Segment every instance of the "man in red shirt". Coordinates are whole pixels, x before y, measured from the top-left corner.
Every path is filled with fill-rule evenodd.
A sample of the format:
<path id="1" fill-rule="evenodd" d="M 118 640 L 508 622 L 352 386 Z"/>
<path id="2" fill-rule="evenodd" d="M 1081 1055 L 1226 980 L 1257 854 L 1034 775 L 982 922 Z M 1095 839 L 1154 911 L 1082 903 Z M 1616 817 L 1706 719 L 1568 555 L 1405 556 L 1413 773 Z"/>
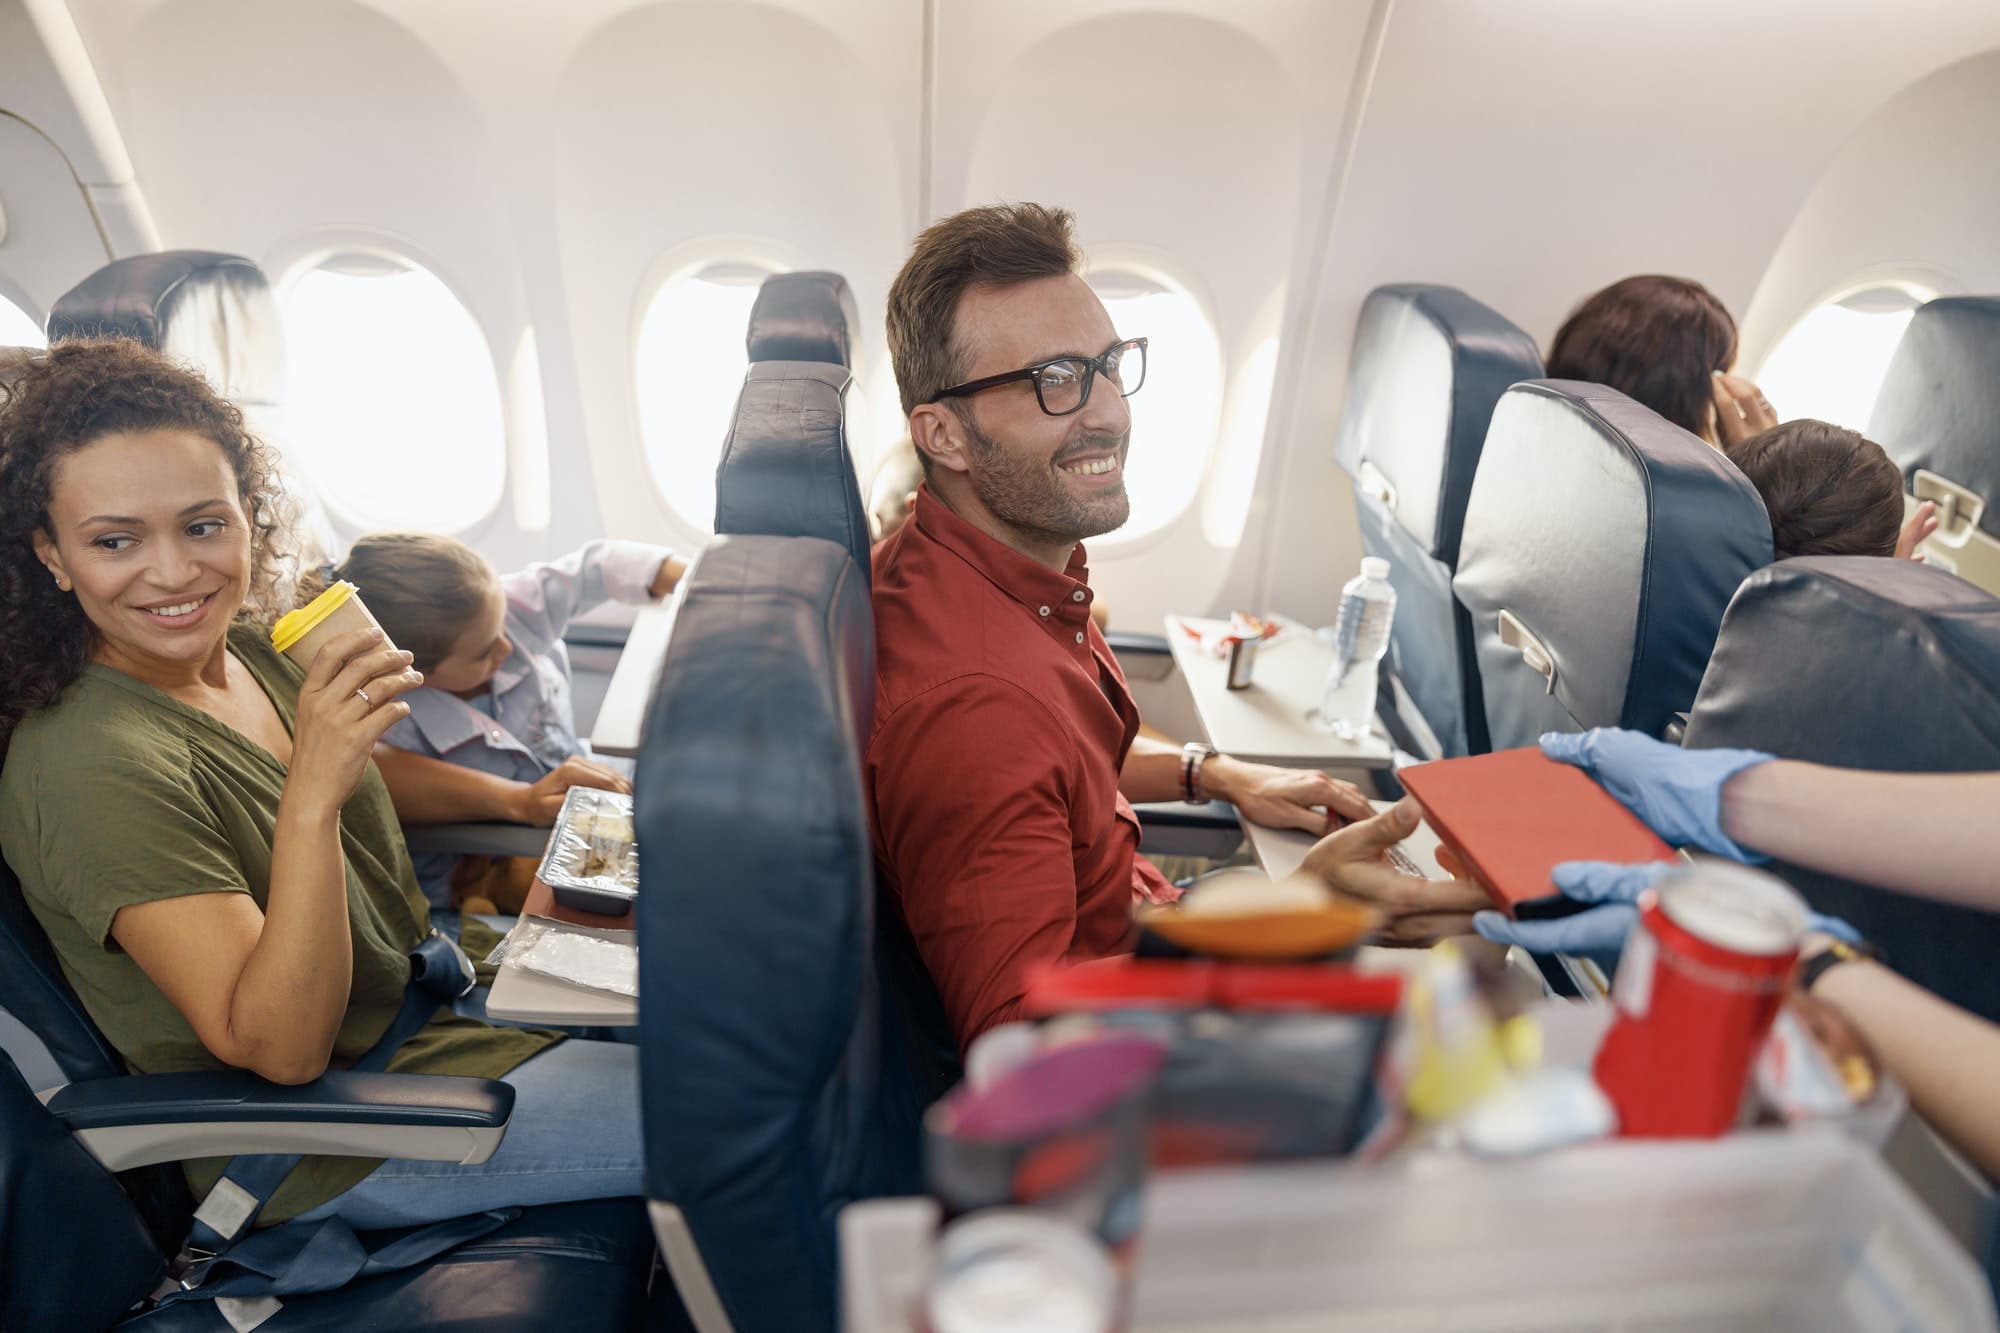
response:
<path id="1" fill-rule="evenodd" d="M 1170 901 L 1177 892 L 1139 852 L 1140 832 L 1130 801 L 1224 798 L 1256 822 L 1322 833 L 1343 820 L 1368 821 L 1321 844 L 1310 864 L 1344 888 L 1345 869 L 1386 875 L 1375 854 L 1415 826 L 1409 809 L 1376 820 L 1362 793 L 1319 772 L 1278 769 L 1138 737 L 1139 717 L 1119 666 L 1092 620 L 1084 540 L 1122 526 L 1130 510 L 1123 483 L 1131 418 L 1125 398 L 1144 383 L 1146 340 L 1123 335 L 1080 275 L 1068 212 L 1025 204 L 966 210 L 926 230 L 889 292 L 888 335 L 901 397 L 925 476 L 911 519 L 876 552 L 873 594 L 878 644 L 877 707 L 866 759 L 877 863 L 941 997 L 962 1050 L 988 1027 L 1020 1016 L 1029 971 L 1046 961 L 1093 961 L 1128 949 L 1134 900 Z M 1457 898 L 1426 897 L 1424 911 L 1464 915 L 1485 905 L 1484 896 L 1459 884 Z M 1397 896 L 1370 884 L 1372 899 Z"/>

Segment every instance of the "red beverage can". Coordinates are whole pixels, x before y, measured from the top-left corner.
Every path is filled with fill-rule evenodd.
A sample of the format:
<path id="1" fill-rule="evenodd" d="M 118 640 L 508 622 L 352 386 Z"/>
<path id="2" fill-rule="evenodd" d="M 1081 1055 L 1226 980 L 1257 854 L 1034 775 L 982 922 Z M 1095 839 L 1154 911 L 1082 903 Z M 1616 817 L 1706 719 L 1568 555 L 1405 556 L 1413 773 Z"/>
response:
<path id="1" fill-rule="evenodd" d="M 1704 861 L 1673 873 L 1640 898 L 1640 917 L 1627 942 L 1612 989 L 1616 1015 L 1596 1058 L 1593 1077 L 1618 1110 L 1621 1134 L 1644 1137 L 1715 1137 L 1735 1123 L 1751 1068 L 1779 1008 L 1806 927 L 1807 907 L 1794 890 L 1770 874 L 1729 863 Z"/>

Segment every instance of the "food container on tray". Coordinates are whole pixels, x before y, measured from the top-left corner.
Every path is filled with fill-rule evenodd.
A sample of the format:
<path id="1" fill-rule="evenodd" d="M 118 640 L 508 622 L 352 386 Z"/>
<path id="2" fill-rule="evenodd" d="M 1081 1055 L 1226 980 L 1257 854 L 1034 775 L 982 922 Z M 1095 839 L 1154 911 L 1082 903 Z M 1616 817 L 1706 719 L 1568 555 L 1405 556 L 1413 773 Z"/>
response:
<path id="1" fill-rule="evenodd" d="M 638 891 L 638 854 L 633 827 L 633 802 L 631 796 L 591 788 L 571 787 L 560 810 L 538 874 L 559 904 L 576 910 L 607 915 L 629 914 Z"/>

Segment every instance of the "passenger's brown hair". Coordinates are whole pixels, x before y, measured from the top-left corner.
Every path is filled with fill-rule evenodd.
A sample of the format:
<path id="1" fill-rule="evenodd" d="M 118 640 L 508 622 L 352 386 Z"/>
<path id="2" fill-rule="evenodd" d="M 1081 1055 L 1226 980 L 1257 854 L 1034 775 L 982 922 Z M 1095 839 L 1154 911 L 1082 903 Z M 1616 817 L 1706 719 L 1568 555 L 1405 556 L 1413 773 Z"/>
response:
<path id="1" fill-rule="evenodd" d="M 941 219 L 923 231 L 890 288 L 887 307 L 887 336 L 902 406 L 906 415 L 965 378 L 965 350 L 955 338 L 955 313 L 965 291 L 978 286 L 1002 286 L 1075 272 L 1082 258 L 1073 238 L 1073 218 L 1070 211 L 1029 202 L 975 207 Z"/>
<path id="2" fill-rule="evenodd" d="M 1835 555 L 1894 556 L 1904 517 L 1903 482 L 1899 469 L 1880 446 L 1856 432 L 1816 420 L 1802 419 L 1778 425 L 1736 445 L 1727 455 L 1758 489 L 1770 518 L 1776 558 Z"/>
<path id="3" fill-rule="evenodd" d="M 59 590 L 34 551 L 35 535 L 47 531 L 54 474 L 62 459 L 110 435 L 169 430 L 188 431 L 216 442 L 231 467 L 250 530 L 250 583 L 240 618 L 264 625 L 276 612 L 277 589 L 292 559 L 282 540 L 291 512 L 271 455 L 246 429 L 238 408 L 217 394 L 199 374 L 130 339 L 72 339 L 7 366 L 8 381 L 0 391 L 0 642 L 7 644 L 7 670 L 0 674 L 0 750 L 25 716 L 52 704 L 82 673 L 97 645 L 97 632 L 76 598 Z"/>
<path id="4" fill-rule="evenodd" d="M 394 645 L 413 654 L 415 669 L 428 673 L 447 657 L 474 618 L 485 608 L 496 578 L 488 563 L 468 546 L 450 538 L 418 532 L 380 532 L 359 537 L 345 559 L 326 573 L 354 584 L 366 606 Z M 331 579 L 308 585 L 309 593 Z"/>
<path id="5" fill-rule="evenodd" d="M 1729 370 L 1737 353 L 1737 329 L 1726 308 L 1703 285 L 1685 278 L 1642 274 L 1624 279 L 1590 296 L 1574 310 L 1555 335 L 1546 364 L 1548 378 L 1581 380 L 1613 387 L 1689 432 L 1706 436 L 1711 417 L 1713 372 Z"/>

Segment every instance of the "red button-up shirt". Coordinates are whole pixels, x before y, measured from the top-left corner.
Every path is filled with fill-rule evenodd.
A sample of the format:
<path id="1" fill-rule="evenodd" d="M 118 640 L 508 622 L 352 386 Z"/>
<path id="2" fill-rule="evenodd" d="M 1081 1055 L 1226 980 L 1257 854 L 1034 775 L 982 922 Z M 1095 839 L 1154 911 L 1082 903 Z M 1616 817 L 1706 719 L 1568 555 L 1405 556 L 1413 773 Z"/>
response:
<path id="1" fill-rule="evenodd" d="M 1029 969 L 1046 961 L 1100 959 L 1129 949 L 1134 898 L 1169 900 L 1176 892 L 1139 852 L 1139 823 L 1117 784 L 1140 719 L 1119 665 L 1091 618 L 1084 548 L 1079 543 L 1065 572 L 1057 573 L 980 532 L 922 490 L 911 520 L 874 552 L 873 598 L 878 648 L 876 712 L 866 758 L 878 874 L 897 900 L 963 1048 L 989 1026 L 1020 1016 Z"/>

